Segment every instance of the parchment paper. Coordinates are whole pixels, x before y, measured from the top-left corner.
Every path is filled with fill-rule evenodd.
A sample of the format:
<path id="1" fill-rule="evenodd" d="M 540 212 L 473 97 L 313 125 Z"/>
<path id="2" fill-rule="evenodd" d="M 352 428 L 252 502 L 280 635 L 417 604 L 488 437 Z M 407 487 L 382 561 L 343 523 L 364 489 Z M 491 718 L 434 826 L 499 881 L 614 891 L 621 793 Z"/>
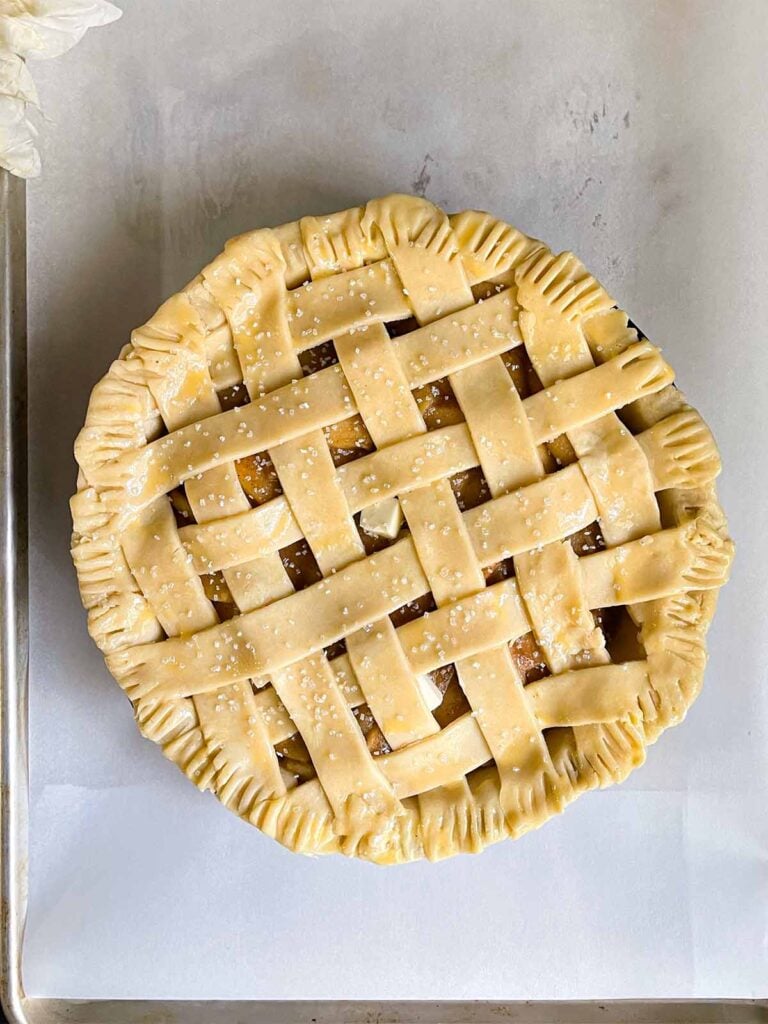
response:
<path id="1" fill-rule="evenodd" d="M 768 788 L 766 458 L 768 275 L 765 4 L 755 2 L 381 2 L 132 0 L 121 22 L 90 36 L 71 54 L 38 69 L 41 95 L 51 120 L 42 140 L 45 176 L 29 189 L 32 666 L 31 671 L 31 888 L 24 962 L 25 987 L 31 996 L 228 998 L 480 998 L 727 997 L 767 995 Z M 338 859 L 310 861 L 284 851 L 192 787 L 135 729 L 129 708 L 88 638 L 68 554 L 68 499 L 76 478 L 70 449 L 92 387 L 136 326 L 215 254 L 228 236 L 256 226 L 334 210 L 392 190 L 419 191 L 449 209 L 483 206 L 558 248 L 574 248 L 649 336 L 664 347 L 686 391 L 711 425 L 725 455 L 721 492 L 740 551 L 709 640 L 712 654 L 703 693 L 683 726 L 666 734 L 624 786 L 584 798 L 539 832 L 472 858 L 386 870 Z"/>

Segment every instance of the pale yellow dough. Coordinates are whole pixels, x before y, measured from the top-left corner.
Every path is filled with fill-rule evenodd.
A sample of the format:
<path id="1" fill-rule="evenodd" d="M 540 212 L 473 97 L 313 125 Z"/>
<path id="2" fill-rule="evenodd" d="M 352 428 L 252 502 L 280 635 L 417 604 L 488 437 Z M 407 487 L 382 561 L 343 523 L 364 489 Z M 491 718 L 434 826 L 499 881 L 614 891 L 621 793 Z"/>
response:
<path id="1" fill-rule="evenodd" d="M 343 853 L 386 864 L 474 851 L 539 825 L 586 789 L 623 780 L 663 729 L 680 721 L 699 691 L 705 660 L 705 635 L 733 553 L 713 483 L 721 464 L 710 432 L 676 387 L 670 367 L 571 253 L 558 255 L 488 214 L 469 211 L 450 217 L 424 199 L 394 194 L 361 207 L 238 236 L 189 286 L 163 304 L 96 386 L 75 449 L 81 472 L 72 505 L 74 559 L 91 633 L 134 706 L 139 726 L 195 783 L 286 846 L 303 853 Z M 266 452 L 281 485 L 270 499 L 254 507 L 238 476 L 238 460 Z M 430 427 L 413 392 L 438 383 L 455 397 L 456 419 Z M 510 646 L 532 632 L 544 662 L 542 677 L 525 684 Z M 325 429 L 355 418 L 368 446 L 340 461 Z M 451 666 L 464 704 L 444 721 L 435 673 Z M 307 544 L 320 578 L 297 590 L 287 552 Z M 460 507 L 450 478 L 481 471 L 485 487 L 479 503 Z M 541 387 L 521 395 L 505 360 L 525 354 Z M 277 749 L 300 735 L 314 774 L 303 779 Z M 299 356 L 331 340 L 336 362 L 305 375 Z M 579 554 L 568 539 L 597 522 L 606 549 Z M 612 641 L 592 612 L 625 608 L 622 640 Z M 384 747 L 372 750 L 357 718 L 365 709 Z M 215 573 L 231 609 L 226 619 L 206 582 Z M 183 489 L 189 521 L 177 521 L 169 495 Z M 235 408 L 220 403 L 232 387 L 240 395 Z"/>

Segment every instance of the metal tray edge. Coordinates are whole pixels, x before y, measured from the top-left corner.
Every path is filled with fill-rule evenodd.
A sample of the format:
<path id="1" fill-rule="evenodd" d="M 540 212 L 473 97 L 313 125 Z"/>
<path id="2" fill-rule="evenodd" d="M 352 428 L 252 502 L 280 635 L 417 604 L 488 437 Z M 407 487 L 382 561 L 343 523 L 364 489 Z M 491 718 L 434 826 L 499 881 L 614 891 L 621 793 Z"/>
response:
<path id="1" fill-rule="evenodd" d="M 159 1024 L 262 1024 L 428 1024 L 500 1024 L 505 1021 L 523 1024 L 665 1024 L 742 1024 L 768 1020 L 768 1010 L 757 1001 L 681 1001 L 487 1002 L 407 1002 L 393 1003 L 326 1001 L 319 1002 L 183 1001 L 112 1001 L 28 1000 L 25 1007 L 29 1024 Z"/>
<path id="2" fill-rule="evenodd" d="M 0 458 L 0 839 L 1 843 L 0 896 L 0 999 L 9 1021 L 26 1021 L 21 980 L 21 948 L 27 897 L 27 672 L 28 662 L 27 599 L 27 563 L 26 324 L 26 183 L 0 170 Z"/>

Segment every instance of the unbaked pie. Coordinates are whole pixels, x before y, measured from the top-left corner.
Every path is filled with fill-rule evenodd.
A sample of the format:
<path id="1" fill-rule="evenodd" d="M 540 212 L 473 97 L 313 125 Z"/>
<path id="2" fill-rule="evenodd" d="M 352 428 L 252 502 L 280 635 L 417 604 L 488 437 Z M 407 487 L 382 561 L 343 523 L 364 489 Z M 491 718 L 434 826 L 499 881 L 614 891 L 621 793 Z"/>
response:
<path id="1" fill-rule="evenodd" d="M 343 212 L 242 235 L 139 329 L 95 389 L 75 449 L 80 471 L 73 511 L 73 554 L 91 633 L 135 710 L 138 726 L 200 787 L 289 848 L 309 854 L 340 852 L 385 864 L 471 852 L 539 825 L 585 790 L 619 781 L 644 760 L 646 746 L 683 716 L 701 687 L 706 634 L 733 552 L 713 483 L 721 464 L 710 432 L 673 383 L 672 369 L 571 253 L 558 255 L 488 214 L 470 211 L 448 216 L 424 199 L 396 194 Z"/>

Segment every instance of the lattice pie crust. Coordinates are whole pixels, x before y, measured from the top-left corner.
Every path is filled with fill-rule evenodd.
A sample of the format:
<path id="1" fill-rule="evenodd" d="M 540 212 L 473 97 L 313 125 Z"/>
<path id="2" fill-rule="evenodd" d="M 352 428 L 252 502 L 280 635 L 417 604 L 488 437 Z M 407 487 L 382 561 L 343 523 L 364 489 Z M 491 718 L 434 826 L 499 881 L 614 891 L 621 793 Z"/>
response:
<path id="1" fill-rule="evenodd" d="M 343 212 L 242 235 L 140 328 L 94 390 L 75 450 L 81 473 L 72 505 L 74 558 L 91 634 L 135 709 L 138 725 L 198 786 L 287 847 L 305 853 L 339 852 L 386 864 L 474 851 L 539 825 L 585 790 L 619 781 L 644 760 L 646 745 L 682 718 L 702 685 L 706 632 L 733 553 L 713 483 L 721 465 L 710 431 L 675 386 L 671 368 L 572 254 L 558 255 L 488 214 L 470 211 L 449 217 L 424 199 L 395 195 Z"/>

